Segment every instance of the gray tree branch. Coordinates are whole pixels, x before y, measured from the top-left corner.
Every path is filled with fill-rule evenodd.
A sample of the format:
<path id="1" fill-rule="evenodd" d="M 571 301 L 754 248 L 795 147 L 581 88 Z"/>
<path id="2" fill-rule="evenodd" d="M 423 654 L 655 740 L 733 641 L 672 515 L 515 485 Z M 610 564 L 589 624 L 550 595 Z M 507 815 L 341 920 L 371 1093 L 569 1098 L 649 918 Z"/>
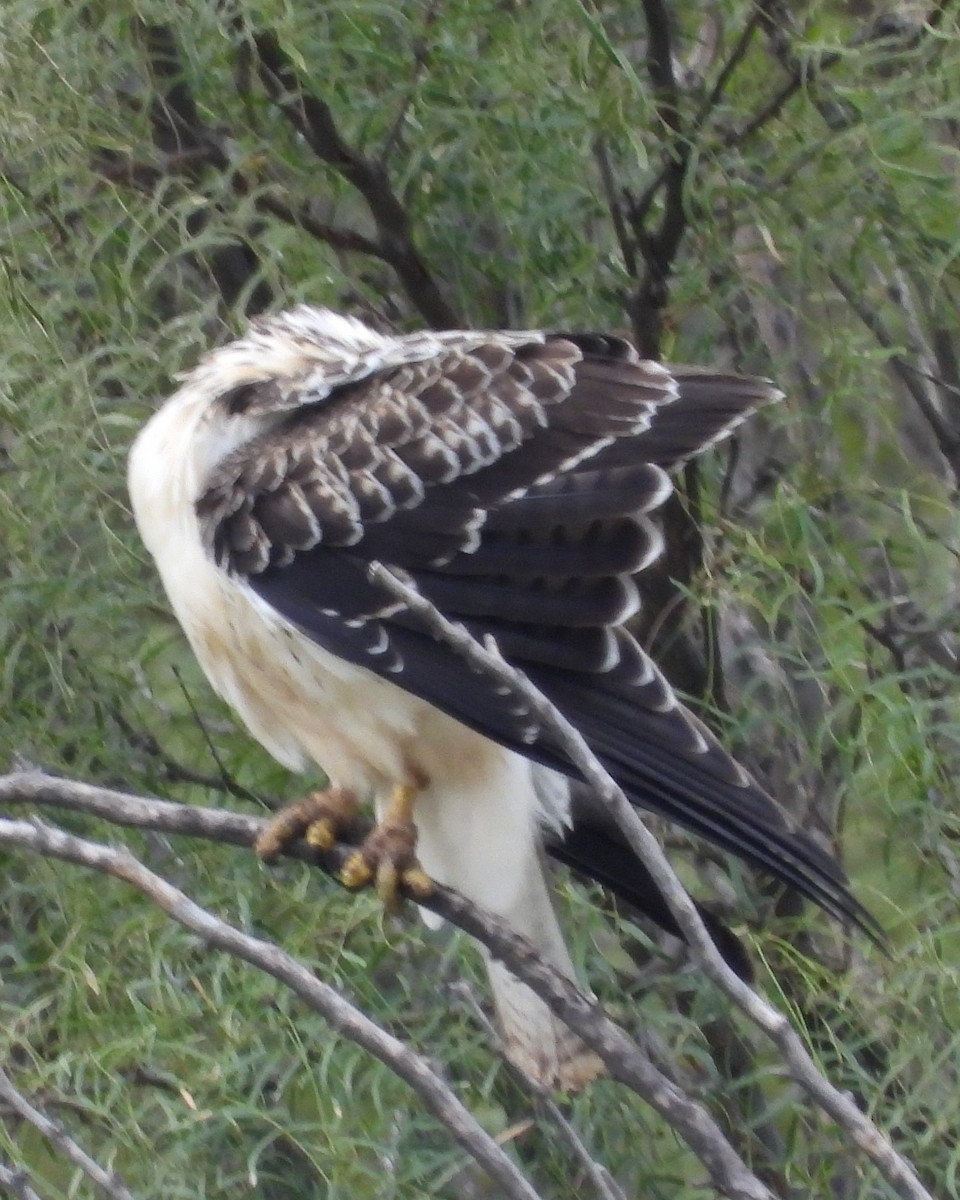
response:
<path id="1" fill-rule="evenodd" d="M 114 1171 L 107 1171 L 88 1155 L 78 1143 L 64 1129 L 59 1123 L 52 1120 L 33 1104 L 18 1090 L 10 1077 L 0 1067 L 0 1097 L 19 1118 L 34 1127 L 64 1158 L 83 1172 L 109 1200 L 136 1200 Z"/>
<path id="2" fill-rule="evenodd" d="M 734 973 L 716 948 L 696 908 L 662 850 L 610 775 L 603 769 L 581 735 L 528 679 L 503 660 L 492 641 L 483 647 L 465 628 L 447 620 L 418 591 L 379 563 L 368 568 L 372 579 L 395 595 L 430 625 L 433 631 L 477 669 L 495 678 L 531 707 L 546 728 L 559 738 L 570 760 L 602 800 L 661 891 L 700 966 L 708 976 L 776 1046 L 792 1078 L 801 1085 L 818 1106 L 836 1121 L 855 1145 L 868 1156 L 897 1194 L 915 1200 L 933 1200 L 911 1166 L 847 1094 L 840 1092 L 821 1073 L 787 1018 Z"/>
<path id="3" fill-rule="evenodd" d="M 10 1167 L 0 1161 L 0 1189 L 7 1189 L 10 1195 L 16 1200 L 43 1200 L 31 1185 L 28 1174 L 22 1169 Z"/>
<path id="4" fill-rule="evenodd" d="M 572 1124 L 552 1098 L 548 1089 L 529 1075 L 517 1064 L 511 1061 L 503 1051 L 497 1030 L 483 1011 L 472 990 L 465 982 L 453 986 L 451 990 L 464 1004 L 477 1024 L 484 1030 L 492 1045 L 497 1047 L 506 1066 L 533 1100 L 535 1106 L 546 1113 L 584 1169 L 593 1186 L 599 1200 L 626 1200 L 625 1194 L 603 1164 L 595 1160 Z"/>
<path id="5" fill-rule="evenodd" d="M 476 1160 L 511 1200 L 540 1200 L 537 1193 L 494 1140 L 488 1135 L 450 1089 L 415 1052 L 374 1023 L 280 947 L 244 933 L 196 904 L 185 893 L 140 863 L 127 848 L 115 848 L 81 838 L 43 823 L 0 819 L 0 842 L 98 871 L 129 884 L 208 945 L 230 953 L 280 981 L 343 1036 L 368 1051 L 402 1078 L 470 1156 Z M 109 1193 L 123 1200 L 133 1200 L 128 1191 Z"/>
<path id="6" fill-rule="evenodd" d="M 417 902 L 476 938 L 534 990 L 601 1058 L 611 1076 L 632 1090 L 655 1109 L 683 1138 L 707 1169 L 718 1191 L 737 1200 L 769 1200 L 770 1194 L 761 1182 L 747 1169 L 709 1113 L 668 1078 L 622 1029 L 606 1018 L 598 1002 L 538 956 L 532 945 L 491 914 L 482 911 L 455 891 L 435 884 L 430 897 L 416 896 Z M 0 810 L 15 804 L 34 804 L 92 815 L 118 825 L 204 838 L 250 848 L 266 824 L 263 818 L 140 797 L 35 771 L 23 771 L 0 777 Z M 284 854 L 337 873 L 350 854 L 350 846 L 339 846 L 322 853 L 301 840 L 285 848 Z"/>

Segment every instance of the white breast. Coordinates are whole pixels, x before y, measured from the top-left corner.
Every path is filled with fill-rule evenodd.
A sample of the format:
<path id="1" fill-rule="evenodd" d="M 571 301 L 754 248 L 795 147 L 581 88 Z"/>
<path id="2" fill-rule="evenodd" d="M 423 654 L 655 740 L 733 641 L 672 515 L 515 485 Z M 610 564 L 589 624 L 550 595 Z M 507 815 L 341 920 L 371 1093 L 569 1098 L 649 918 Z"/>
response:
<path id="1" fill-rule="evenodd" d="M 204 552 L 194 506 L 204 479 L 218 459 L 256 432 L 239 421 L 214 426 L 210 418 L 210 398 L 197 386 L 186 386 L 152 417 L 138 438 L 130 454 L 129 483 L 135 518 L 144 542 L 154 558 L 172 606 L 208 679 L 257 739 L 282 764 L 297 771 L 315 762 L 336 784 L 379 793 L 398 782 L 415 783 L 444 776 L 462 780 L 464 773 L 481 772 L 506 752 L 372 672 L 331 655 L 272 610 L 244 581 L 229 577 Z"/>

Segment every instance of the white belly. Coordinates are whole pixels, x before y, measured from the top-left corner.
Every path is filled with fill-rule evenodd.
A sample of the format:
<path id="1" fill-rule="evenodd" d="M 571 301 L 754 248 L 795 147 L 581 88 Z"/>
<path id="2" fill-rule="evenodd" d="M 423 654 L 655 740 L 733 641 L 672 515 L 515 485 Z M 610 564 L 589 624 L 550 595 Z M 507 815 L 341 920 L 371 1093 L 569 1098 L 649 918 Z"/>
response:
<path id="1" fill-rule="evenodd" d="M 246 586 L 230 580 L 205 562 L 209 583 L 220 588 L 220 600 L 208 609 L 212 619 L 198 621 L 197 574 L 192 575 L 190 615 L 181 615 L 196 654 L 213 686 L 236 711 L 251 732 L 275 758 L 295 771 L 316 763 L 332 783 L 352 789 L 382 807 L 396 783 L 407 783 L 417 789 L 414 815 L 419 832 L 418 855 L 425 870 L 436 880 L 456 887 L 478 903 L 505 914 L 516 906 L 537 840 L 539 805 L 529 760 L 493 742 L 369 670 L 337 659 L 281 619 Z"/>

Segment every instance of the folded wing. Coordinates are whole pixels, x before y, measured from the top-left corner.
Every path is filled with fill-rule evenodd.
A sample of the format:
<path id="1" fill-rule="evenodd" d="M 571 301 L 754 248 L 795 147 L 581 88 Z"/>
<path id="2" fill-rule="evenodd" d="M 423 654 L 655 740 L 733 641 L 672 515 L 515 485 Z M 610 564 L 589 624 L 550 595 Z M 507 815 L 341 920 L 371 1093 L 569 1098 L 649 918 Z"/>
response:
<path id="1" fill-rule="evenodd" d="M 776 393 L 765 381 L 641 362 L 627 342 L 588 334 L 502 340 L 493 335 L 446 336 L 441 352 L 427 360 L 373 372 L 313 401 L 308 392 L 273 429 L 226 457 L 211 476 L 197 509 L 208 551 L 223 569 L 246 580 L 262 599 L 329 651 L 389 679 L 491 738 L 572 777 L 577 771 L 523 702 L 472 670 L 396 599 L 370 582 L 367 565 L 380 560 L 403 574 L 448 617 L 463 622 L 478 638 L 492 634 L 505 657 L 522 669 L 578 728 L 635 805 L 674 820 L 718 846 L 763 868 L 837 916 L 876 932 L 869 916 L 850 895 L 840 869 L 732 759 L 685 708 L 625 626 L 640 604 L 634 578 L 660 553 L 660 534 L 651 516 L 670 493 L 667 470 L 717 440 Z M 603 863 L 590 870 L 589 839 L 579 839 L 573 865 L 603 880 Z"/>

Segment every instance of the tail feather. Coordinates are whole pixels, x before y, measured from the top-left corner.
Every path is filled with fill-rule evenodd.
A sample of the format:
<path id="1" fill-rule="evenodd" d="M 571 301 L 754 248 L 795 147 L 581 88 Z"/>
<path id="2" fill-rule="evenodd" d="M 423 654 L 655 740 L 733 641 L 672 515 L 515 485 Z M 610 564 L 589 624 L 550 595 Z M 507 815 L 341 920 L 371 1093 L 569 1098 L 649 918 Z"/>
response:
<path id="1" fill-rule="evenodd" d="M 600 1059 L 552 1013 L 545 1003 L 502 964 L 484 954 L 505 1054 L 521 1070 L 545 1086 L 565 1091 L 578 1091 L 603 1073 L 604 1067 Z"/>
<path id="2" fill-rule="evenodd" d="M 602 1062 L 551 1010 L 535 992 L 510 972 L 503 964 L 483 952 L 505 1051 L 510 1060 L 535 1079 L 546 1086 L 567 1091 L 578 1090 L 603 1072 Z M 547 961 L 570 979 L 575 980 L 575 971 L 556 916 L 540 856 L 533 854 L 520 891 L 510 911 L 501 914 L 516 932 L 527 938 Z"/>
<path id="3" fill-rule="evenodd" d="M 512 930 L 527 939 L 544 959 L 572 980 L 576 974 L 553 907 L 540 848 L 541 800 L 535 785 L 530 761 L 493 743 L 477 741 L 471 745 L 478 756 L 475 773 L 463 770 L 469 755 L 456 760 L 459 775 L 443 775 L 443 764 L 437 762 L 432 783 L 417 798 L 418 858 L 429 876 L 460 891 L 466 898 L 502 918 Z M 601 1063 L 530 988 L 483 951 L 506 1055 L 545 1087 L 576 1090 L 602 1071 Z M 551 809 L 547 816 L 562 819 L 567 796 L 567 782 L 557 775 L 556 813 Z"/>

